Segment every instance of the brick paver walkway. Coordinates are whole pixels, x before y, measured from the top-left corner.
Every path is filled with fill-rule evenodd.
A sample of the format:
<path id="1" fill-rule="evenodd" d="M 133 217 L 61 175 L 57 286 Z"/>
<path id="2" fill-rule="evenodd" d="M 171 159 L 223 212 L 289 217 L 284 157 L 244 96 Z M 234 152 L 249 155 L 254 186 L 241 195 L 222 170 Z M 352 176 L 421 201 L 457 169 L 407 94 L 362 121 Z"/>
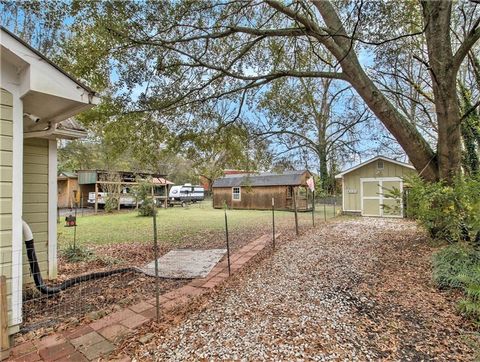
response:
<path id="1" fill-rule="evenodd" d="M 51 335 L 44 338 L 23 343 L 12 348 L 10 361 L 89 361 L 100 358 L 108 358 L 109 353 L 115 350 L 115 346 L 127 335 L 131 334 L 135 329 L 156 317 L 156 300 L 154 298 L 128 307 L 89 324 L 78 327 L 72 330 Z M 160 296 L 161 311 L 165 311 L 189 302 L 189 300 L 210 291 L 229 277 L 227 258 L 219 262 L 205 278 L 195 279 L 186 285 L 168 292 Z M 271 235 L 265 235 L 246 245 L 230 256 L 232 273 L 236 272 L 265 247 L 271 240 Z M 115 361 L 130 361 L 129 357 L 125 356 Z"/>

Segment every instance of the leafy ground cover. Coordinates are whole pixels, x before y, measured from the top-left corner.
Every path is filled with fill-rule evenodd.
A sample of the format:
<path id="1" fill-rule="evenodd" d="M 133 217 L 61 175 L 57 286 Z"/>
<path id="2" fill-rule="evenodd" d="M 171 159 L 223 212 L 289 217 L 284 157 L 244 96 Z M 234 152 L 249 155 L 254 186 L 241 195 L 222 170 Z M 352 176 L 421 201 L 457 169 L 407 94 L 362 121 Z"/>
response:
<path id="1" fill-rule="evenodd" d="M 478 324 L 480 320 L 480 251 L 473 245 L 469 243 L 457 242 L 446 247 L 436 253 L 433 258 L 433 277 L 436 284 L 441 288 L 450 288 L 459 290 L 463 292 L 463 296 L 459 301 L 458 305 L 459 311 L 465 315 L 470 317 Z"/>

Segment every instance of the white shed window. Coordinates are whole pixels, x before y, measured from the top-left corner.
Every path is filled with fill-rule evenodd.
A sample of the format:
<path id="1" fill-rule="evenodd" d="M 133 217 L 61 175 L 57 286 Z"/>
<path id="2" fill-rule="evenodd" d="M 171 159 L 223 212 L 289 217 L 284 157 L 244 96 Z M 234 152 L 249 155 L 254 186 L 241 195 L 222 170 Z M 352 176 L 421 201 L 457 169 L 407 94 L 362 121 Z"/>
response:
<path id="1" fill-rule="evenodd" d="M 379 170 L 383 170 L 384 168 L 384 161 L 382 160 L 378 160 L 377 163 L 377 169 Z"/>
<path id="2" fill-rule="evenodd" d="M 233 187 L 232 190 L 232 200 L 236 201 L 240 201 L 241 199 L 241 188 L 239 187 Z"/>
<path id="3" fill-rule="evenodd" d="M 291 199 L 293 195 L 293 187 L 291 186 L 287 186 L 287 194 L 286 198 L 289 199 Z"/>

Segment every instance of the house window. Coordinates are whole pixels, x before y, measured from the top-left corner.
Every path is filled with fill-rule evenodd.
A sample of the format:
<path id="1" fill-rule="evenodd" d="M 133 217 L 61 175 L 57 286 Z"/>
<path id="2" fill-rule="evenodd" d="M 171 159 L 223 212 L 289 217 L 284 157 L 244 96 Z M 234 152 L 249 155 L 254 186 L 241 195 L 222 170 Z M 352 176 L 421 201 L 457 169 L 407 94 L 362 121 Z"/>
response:
<path id="1" fill-rule="evenodd" d="M 287 199 L 291 199 L 293 195 L 293 187 L 291 186 L 287 186 Z"/>
<path id="2" fill-rule="evenodd" d="M 384 161 L 382 160 L 378 160 L 377 163 L 377 170 L 383 170 L 384 168 Z"/>
<path id="3" fill-rule="evenodd" d="M 232 200 L 236 201 L 240 201 L 241 199 L 241 188 L 239 187 L 233 187 L 232 190 Z"/>

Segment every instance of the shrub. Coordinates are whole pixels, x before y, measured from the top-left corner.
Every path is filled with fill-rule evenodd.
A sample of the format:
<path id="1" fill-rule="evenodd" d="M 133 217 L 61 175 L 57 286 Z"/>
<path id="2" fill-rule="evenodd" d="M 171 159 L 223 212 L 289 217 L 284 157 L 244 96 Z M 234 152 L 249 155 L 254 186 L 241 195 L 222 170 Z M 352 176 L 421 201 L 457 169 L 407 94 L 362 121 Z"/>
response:
<path id="1" fill-rule="evenodd" d="M 467 243 L 457 243 L 448 246 L 433 255 L 433 277 L 435 282 L 439 287 L 446 288 L 448 287 L 461 289 L 464 293 L 465 297 L 458 303 L 459 310 L 466 315 L 474 318 L 480 320 L 480 251 Z"/>
<path id="2" fill-rule="evenodd" d="M 61 252 L 62 256 L 69 262 L 73 263 L 74 262 L 86 261 L 92 259 L 94 255 L 92 251 L 85 247 L 71 244 L 70 244 L 61 250 Z"/>
<path id="3" fill-rule="evenodd" d="M 151 183 L 143 181 L 139 183 L 139 184 L 135 189 L 136 196 L 139 204 L 139 216 L 154 216 L 154 207 L 153 200 L 151 194 Z"/>
<path id="4" fill-rule="evenodd" d="M 463 291 L 464 297 L 458 305 L 460 311 L 480 322 L 480 181 L 478 177 L 458 177 L 451 185 L 443 182 L 427 183 L 417 177 L 407 180 L 411 187 L 408 192 L 407 203 L 407 215 L 416 218 L 430 233 L 432 237 L 446 240 L 453 243 L 433 255 L 433 279 L 438 286 L 444 288 L 457 288 Z"/>
<path id="5" fill-rule="evenodd" d="M 446 247 L 433 255 L 433 277 L 436 284 L 440 287 L 444 288 L 448 287 L 455 288 L 464 288 L 468 283 L 475 282 L 480 283 L 480 273 L 476 270 L 480 268 L 480 252 L 471 245 L 467 243 L 456 243 Z"/>
<path id="6" fill-rule="evenodd" d="M 105 202 L 104 209 L 106 213 L 111 213 L 118 208 L 118 198 L 112 195 L 108 194 L 106 199 Z"/>
<path id="7" fill-rule="evenodd" d="M 480 180 L 474 177 L 470 178 L 458 177 L 451 186 L 445 182 L 429 183 L 425 182 L 418 177 L 413 177 L 406 180 L 410 187 L 408 192 L 407 205 L 407 215 L 417 219 L 429 232 L 432 237 L 446 240 L 452 242 L 460 240 L 480 242 Z"/>

